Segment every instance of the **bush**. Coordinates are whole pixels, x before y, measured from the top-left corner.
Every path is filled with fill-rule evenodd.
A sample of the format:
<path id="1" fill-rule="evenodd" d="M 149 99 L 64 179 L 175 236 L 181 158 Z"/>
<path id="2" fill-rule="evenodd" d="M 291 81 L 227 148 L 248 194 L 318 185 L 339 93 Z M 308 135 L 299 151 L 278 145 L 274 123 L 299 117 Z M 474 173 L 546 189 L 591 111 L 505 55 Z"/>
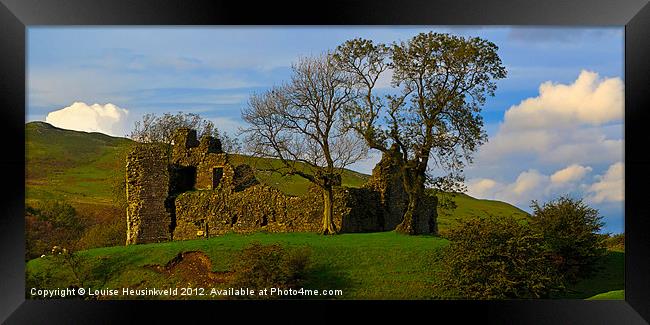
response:
<path id="1" fill-rule="evenodd" d="M 622 233 L 621 234 L 611 235 L 606 238 L 604 243 L 605 243 L 606 248 L 609 250 L 623 252 L 625 249 L 625 235 L 626 234 Z"/>
<path id="2" fill-rule="evenodd" d="M 299 287 L 305 279 L 306 271 L 308 266 L 310 251 L 306 248 L 288 250 L 277 244 L 267 245 L 262 245 L 258 243 L 253 243 L 241 251 L 233 267 L 234 277 L 232 283 L 233 287 L 239 287 L 257 290 L 273 287 L 283 289 L 290 289 Z"/>
<path id="3" fill-rule="evenodd" d="M 68 203 L 63 201 L 47 201 L 43 202 L 38 202 L 33 206 L 26 206 L 25 215 L 26 255 L 26 259 L 30 259 L 35 258 L 47 253 L 54 245 L 62 245 L 68 247 L 73 247 L 81 235 L 84 229 L 84 220 L 77 213 L 74 207 Z"/>
<path id="4" fill-rule="evenodd" d="M 567 281 L 573 282 L 591 275 L 597 268 L 598 262 L 606 253 L 604 242 L 606 235 L 598 234 L 603 224 L 597 210 L 588 206 L 581 200 L 576 200 L 566 197 L 560 197 L 541 206 L 534 200 L 531 206 L 533 213 L 533 225 L 542 235 L 549 250 L 554 254 L 557 268 L 564 276 Z"/>
<path id="5" fill-rule="evenodd" d="M 551 258 L 546 252 L 543 238 L 528 225 L 509 217 L 471 218 L 448 232 L 452 241 L 442 255 L 442 270 L 439 283 L 441 295 L 449 298 L 478 299 L 546 298 L 553 292 L 562 289 L 561 278 L 555 271 Z"/>

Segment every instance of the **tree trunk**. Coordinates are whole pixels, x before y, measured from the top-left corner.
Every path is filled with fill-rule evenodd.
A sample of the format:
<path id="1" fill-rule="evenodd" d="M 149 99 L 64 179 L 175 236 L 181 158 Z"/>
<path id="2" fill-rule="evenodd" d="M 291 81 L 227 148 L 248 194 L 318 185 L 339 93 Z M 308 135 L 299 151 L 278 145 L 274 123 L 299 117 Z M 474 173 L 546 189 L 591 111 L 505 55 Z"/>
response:
<path id="1" fill-rule="evenodd" d="M 422 199 L 420 193 L 416 193 L 419 192 L 414 190 L 412 191 L 407 191 L 408 197 L 408 202 L 407 209 L 404 215 L 402 222 L 396 227 L 396 231 L 402 233 L 411 235 L 415 235 L 421 233 L 421 230 L 417 229 L 417 225 L 420 218 L 425 216 L 420 216 Z"/>
<path id="2" fill-rule="evenodd" d="M 424 177 L 416 173 L 418 172 L 411 169 L 405 169 L 403 174 L 404 188 L 408 195 L 408 202 L 407 209 L 404 215 L 402 222 L 396 227 L 396 231 L 402 233 L 412 235 L 427 233 L 431 233 L 431 229 L 422 229 L 418 226 L 421 222 L 420 218 L 424 218 L 427 216 L 423 214 L 423 196 L 425 195 L 424 190 Z"/>
<path id="3" fill-rule="evenodd" d="M 334 200 L 332 187 L 328 187 L 323 189 L 324 208 L 323 213 L 323 224 L 322 233 L 325 235 L 331 235 L 337 233 L 333 218 L 333 200 Z"/>

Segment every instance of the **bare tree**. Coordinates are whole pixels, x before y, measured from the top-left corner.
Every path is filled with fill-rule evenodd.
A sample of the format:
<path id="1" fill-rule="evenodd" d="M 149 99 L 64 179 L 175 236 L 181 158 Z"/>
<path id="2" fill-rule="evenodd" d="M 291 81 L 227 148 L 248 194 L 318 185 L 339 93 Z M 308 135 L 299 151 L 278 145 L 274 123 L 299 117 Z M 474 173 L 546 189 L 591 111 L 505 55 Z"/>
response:
<path id="1" fill-rule="evenodd" d="M 356 89 L 361 93 L 347 111 L 347 117 L 352 128 L 365 139 L 369 147 L 384 152 L 396 151 L 400 155 L 394 155 L 403 172 L 403 182 L 409 201 L 402 223 L 396 227 L 398 231 L 410 234 L 436 231 L 435 221 L 427 232 L 416 227 L 424 212 L 422 204 L 426 183 L 442 189 L 458 189 L 462 187 L 464 165 L 472 162 L 472 155 L 487 139 L 480 110 L 488 95 L 493 96 L 496 89 L 495 80 L 506 77 L 506 72 L 497 53 L 497 45 L 479 38 L 467 38 L 430 32 L 419 34 L 406 42 L 396 43 L 389 46 L 362 39 L 349 40 L 338 47 L 334 57 L 341 69 L 354 76 Z M 389 69 L 392 73 L 392 88 L 389 95 L 377 96 L 377 82 Z M 431 167 L 444 175 L 433 178 Z"/>
<path id="2" fill-rule="evenodd" d="M 252 94 L 247 108 L 242 111 L 242 118 L 251 126 L 245 130 L 247 151 L 258 157 L 276 158 L 281 162 L 281 166 L 273 169 L 283 175 L 299 175 L 322 189 L 324 206 L 322 234 L 335 234 L 337 230 L 333 221 L 333 187 L 341 184 L 341 175 L 343 168 L 363 158 L 367 152 L 364 142 L 347 128 L 344 122 L 343 113 L 346 106 L 352 103 L 356 96 L 350 75 L 340 70 L 329 53 L 319 56 L 300 59 L 292 68 L 292 76 L 290 82 L 260 94 Z"/>

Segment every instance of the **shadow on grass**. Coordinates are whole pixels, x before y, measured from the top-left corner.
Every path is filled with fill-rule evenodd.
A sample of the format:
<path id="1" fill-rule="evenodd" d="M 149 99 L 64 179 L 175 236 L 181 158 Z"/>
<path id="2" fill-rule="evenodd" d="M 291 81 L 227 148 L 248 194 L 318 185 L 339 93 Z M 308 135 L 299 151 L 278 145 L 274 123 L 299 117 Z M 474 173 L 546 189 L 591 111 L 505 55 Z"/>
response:
<path id="1" fill-rule="evenodd" d="M 624 289 L 624 261 L 625 255 L 623 252 L 609 251 L 601 263 L 599 271 L 589 278 L 582 280 L 575 284 L 568 286 L 568 291 L 556 298 L 571 299 L 585 299 L 602 293 Z"/>
<path id="2" fill-rule="evenodd" d="M 349 296 L 349 291 L 353 288 L 353 284 L 347 274 L 339 269 L 333 267 L 325 264 L 318 264 L 310 267 L 310 268 L 307 274 L 307 278 L 303 286 L 306 289 L 318 289 L 319 291 L 326 290 L 342 290 L 343 295 L 333 296 L 303 296 L 299 299 L 340 299 Z"/>

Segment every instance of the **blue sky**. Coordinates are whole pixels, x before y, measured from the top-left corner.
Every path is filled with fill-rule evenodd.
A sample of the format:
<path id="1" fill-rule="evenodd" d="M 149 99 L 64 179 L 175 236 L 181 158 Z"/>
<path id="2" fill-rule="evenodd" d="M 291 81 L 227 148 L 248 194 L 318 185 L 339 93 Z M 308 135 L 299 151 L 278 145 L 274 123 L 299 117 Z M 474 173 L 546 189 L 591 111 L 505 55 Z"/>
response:
<path id="1" fill-rule="evenodd" d="M 91 131 L 96 130 L 123 136 L 142 114 L 184 111 L 197 113 L 214 121 L 217 126 L 231 133 L 241 126 L 240 112 L 251 92 L 264 90 L 287 79 L 290 74 L 290 66 L 298 57 L 319 54 L 351 38 L 361 37 L 388 43 L 405 40 L 421 32 L 434 31 L 487 38 L 499 47 L 499 54 L 508 71 L 508 78 L 499 81 L 496 96 L 489 98 L 482 112 L 490 141 L 477 155 L 475 162 L 465 171 L 470 194 L 480 197 L 503 200 L 526 209 L 533 198 L 543 202 L 562 194 L 584 197 L 605 216 L 607 232 L 623 232 L 623 197 L 622 193 L 623 133 L 622 95 L 624 34 L 622 27 L 595 28 L 497 27 L 458 26 L 374 27 L 265 27 L 95 28 L 29 27 L 28 32 L 28 100 L 27 121 L 48 120 L 65 127 Z M 352 167 L 368 173 L 379 156 L 375 156 Z M 544 94 L 540 94 L 540 86 L 545 83 Z"/>

